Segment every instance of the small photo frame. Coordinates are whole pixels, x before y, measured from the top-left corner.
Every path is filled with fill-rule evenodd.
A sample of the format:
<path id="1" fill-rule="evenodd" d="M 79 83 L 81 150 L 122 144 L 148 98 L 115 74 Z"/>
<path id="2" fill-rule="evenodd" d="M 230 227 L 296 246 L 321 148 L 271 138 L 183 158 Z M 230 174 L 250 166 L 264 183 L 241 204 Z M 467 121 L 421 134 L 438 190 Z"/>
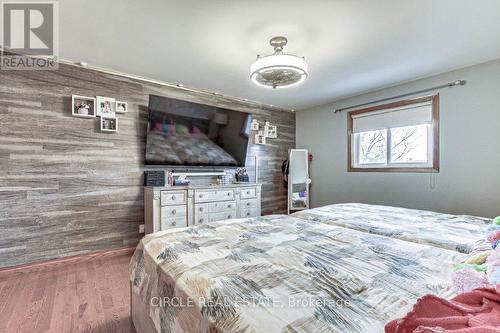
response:
<path id="1" fill-rule="evenodd" d="M 103 132 L 117 132 L 118 130 L 118 119 L 115 117 L 101 116 L 100 123 L 100 130 Z"/>
<path id="2" fill-rule="evenodd" d="M 277 138 L 277 126 L 275 125 L 270 125 L 270 124 L 265 126 L 265 136 L 268 138 Z"/>
<path id="3" fill-rule="evenodd" d="M 251 123 L 250 129 L 253 131 L 258 131 L 260 127 L 259 124 L 259 122 L 255 119 L 253 119 Z"/>
<path id="4" fill-rule="evenodd" d="M 94 118 L 96 115 L 96 99 L 92 97 L 81 96 L 77 95 L 72 95 L 72 115 L 76 117 L 89 118 Z"/>
<path id="5" fill-rule="evenodd" d="M 116 104 L 114 98 L 99 96 L 97 96 L 97 111 L 96 115 L 99 116 L 114 117 L 115 115 Z"/>
<path id="6" fill-rule="evenodd" d="M 116 100 L 115 111 L 116 113 L 120 114 L 127 113 L 128 109 L 128 105 L 127 102 L 117 101 Z"/>
<path id="7" fill-rule="evenodd" d="M 266 144 L 266 138 L 264 134 L 264 132 L 260 131 L 259 130 L 258 134 L 255 134 L 255 144 L 264 145 Z"/>

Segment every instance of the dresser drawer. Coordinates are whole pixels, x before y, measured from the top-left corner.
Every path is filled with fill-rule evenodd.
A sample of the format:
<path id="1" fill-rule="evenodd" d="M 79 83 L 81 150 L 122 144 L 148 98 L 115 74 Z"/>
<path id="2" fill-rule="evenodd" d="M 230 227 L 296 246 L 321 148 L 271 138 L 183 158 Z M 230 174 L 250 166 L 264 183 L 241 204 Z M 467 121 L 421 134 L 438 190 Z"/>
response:
<path id="1" fill-rule="evenodd" d="M 161 230 L 165 230 L 173 228 L 187 227 L 187 217 L 183 216 L 185 217 L 170 218 L 166 217 L 162 217 L 161 222 Z"/>
<path id="2" fill-rule="evenodd" d="M 241 209 L 255 208 L 258 207 L 258 203 L 257 199 L 245 199 L 240 201 Z"/>
<path id="3" fill-rule="evenodd" d="M 198 203 L 194 205 L 195 209 L 195 214 L 207 214 L 209 211 L 209 204 L 207 203 Z"/>
<path id="4" fill-rule="evenodd" d="M 240 212 L 240 217 L 257 217 L 258 215 L 258 209 L 256 208 L 252 208 L 246 209 L 248 208 L 242 208 Z"/>
<path id="5" fill-rule="evenodd" d="M 207 202 L 215 200 L 216 192 L 217 191 L 196 191 L 195 194 L 195 202 Z"/>
<path id="6" fill-rule="evenodd" d="M 242 188 L 241 191 L 241 197 L 242 199 L 249 198 L 255 198 L 257 194 L 256 188 Z"/>
<path id="7" fill-rule="evenodd" d="M 211 222 L 229 219 L 235 218 L 237 217 L 235 209 L 231 211 L 229 211 L 217 213 L 213 213 L 209 215 L 209 221 Z"/>
<path id="8" fill-rule="evenodd" d="M 208 222 L 209 222 L 209 215 L 207 214 L 202 214 L 196 215 L 195 213 L 194 223 L 195 225 L 199 225 L 204 224 Z"/>
<path id="9" fill-rule="evenodd" d="M 163 191 L 162 190 L 160 198 L 162 207 L 164 205 L 174 205 L 185 204 L 187 200 L 186 201 L 187 193 L 184 191 L 175 192 L 167 191 Z"/>
<path id="10" fill-rule="evenodd" d="M 233 200 L 234 198 L 234 190 L 218 190 L 220 191 L 216 191 L 215 199 L 218 200 Z"/>
<path id="11" fill-rule="evenodd" d="M 173 217 L 171 218 L 186 216 L 187 214 L 187 206 L 185 205 L 180 205 L 176 206 L 165 206 L 161 208 L 161 214 L 162 218 L 167 217 Z"/>
<path id="12" fill-rule="evenodd" d="M 221 200 L 233 200 L 234 198 L 234 190 L 205 190 L 201 191 L 196 191 L 195 196 L 195 201 L 198 202 L 223 201 Z"/>
<path id="13" fill-rule="evenodd" d="M 220 202 L 212 202 L 208 204 L 210 213 L 215 213 L 227 211 L 231 211 L 236 209 L 236 202 L 234 201 L 224 201 Z"/>

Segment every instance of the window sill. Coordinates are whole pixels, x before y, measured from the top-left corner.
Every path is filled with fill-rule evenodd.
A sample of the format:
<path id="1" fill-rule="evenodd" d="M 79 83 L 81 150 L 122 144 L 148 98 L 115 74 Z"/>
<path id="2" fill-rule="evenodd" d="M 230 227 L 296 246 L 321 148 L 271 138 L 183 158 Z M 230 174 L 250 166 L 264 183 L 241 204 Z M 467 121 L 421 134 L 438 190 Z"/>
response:
<path id="1" fill-rule="evenodd" d="M 421 167 L 423 168 L 415 167 L 403 167 L 405 168 L 397 167 L 391 167 L 369 168 L 364 168 L 354 167 L 348 166 L 348 172 L 371 172 L 388 173 L 392 173 L 396 172 L 401 173 L 439 173 L 439 168 L 431 167 Z"/>

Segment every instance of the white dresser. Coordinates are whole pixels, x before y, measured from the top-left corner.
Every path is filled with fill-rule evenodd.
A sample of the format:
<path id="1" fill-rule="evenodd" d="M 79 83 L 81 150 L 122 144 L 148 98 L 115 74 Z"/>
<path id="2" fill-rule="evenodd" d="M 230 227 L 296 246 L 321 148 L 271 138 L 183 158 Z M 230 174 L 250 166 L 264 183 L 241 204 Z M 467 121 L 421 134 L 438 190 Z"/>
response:
<path id="1" fill-rule="evenodd" d="M 210 186 L 164 187 L 145 187 L 144 203 L 145 215 L 145 230 L 146 234 L 171 228 L 191 226 L 227 219 L 243 217 L 253 217 L 261 215 L 261 184 L 234 184 L 232 185 Z"/>

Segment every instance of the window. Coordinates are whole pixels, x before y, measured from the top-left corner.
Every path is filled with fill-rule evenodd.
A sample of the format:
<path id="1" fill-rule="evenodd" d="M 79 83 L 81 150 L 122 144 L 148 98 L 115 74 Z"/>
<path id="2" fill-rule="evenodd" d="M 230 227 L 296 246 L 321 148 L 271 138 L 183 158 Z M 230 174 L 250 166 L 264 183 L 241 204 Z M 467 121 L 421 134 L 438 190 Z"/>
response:
<path id="1" fill-rule="evenodd" d="M 352 172 L 363 171 L 386 172 L 439 172 L 439 126 L 438 95 L 432 95 L 368 108 L 349 112 L 348 117 L 348 171 Z"/>

